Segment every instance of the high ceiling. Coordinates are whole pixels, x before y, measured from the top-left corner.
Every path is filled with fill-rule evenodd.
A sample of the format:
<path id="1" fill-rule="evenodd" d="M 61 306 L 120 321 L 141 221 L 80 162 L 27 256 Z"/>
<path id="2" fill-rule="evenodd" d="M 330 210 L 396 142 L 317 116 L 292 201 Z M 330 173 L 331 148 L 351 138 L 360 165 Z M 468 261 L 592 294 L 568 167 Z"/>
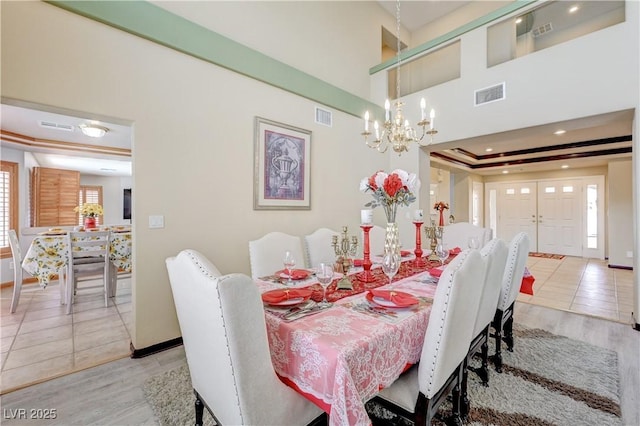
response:
<path id="1" fill-rule="evenodd" d="M 607 114 L 484 136 L 436 145 L 432 149 L 432 161 L 439 167 L 453 170 L 458 169 L 482 175 L 493 175 L 503 173 L 506 169 L 510 173 L 557 170 L 563 165 L 572 168 L 604 166 L 613 158 L 630 157 L 633 111 L 620 111 Z M 15 101 L 3 99 L 0 113 L 1 125 L 3 132 L 2 145 L 31 151 L 42 166 L 75 169 L 87 174 L 119 176 L 131 176 L 131 160 L 130 156 L 132 131 L 130 124 L 119 120 L 52 108 L 38 108 Z M 429 1 L 403 1 L 400 6 L 402 25 L 412 31 L 467 4 L 471 1 Z M 81 133 L 78 125 L 96 122 L 110 129 L 103 139 L 89 138 Z M 378 2 L 395 17 L 397 4 L 393 1 Z M 41 126 L 42 121 L 71 128 L 71 131 Z M 64 142 L 54 148 L 50 141 Z M 564 134 L 555 136 L 554 131 L 565 130 Z M 17 137 L 5 132 L 15 133 L 22 136 Z"/>

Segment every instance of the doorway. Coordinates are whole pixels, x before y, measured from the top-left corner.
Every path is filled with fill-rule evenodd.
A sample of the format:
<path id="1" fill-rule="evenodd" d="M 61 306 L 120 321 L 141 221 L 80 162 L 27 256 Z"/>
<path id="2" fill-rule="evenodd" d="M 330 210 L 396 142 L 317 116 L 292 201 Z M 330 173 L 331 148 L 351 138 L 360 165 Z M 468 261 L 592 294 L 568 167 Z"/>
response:
<path id="1" fill-rule="evenodd" d="M 488 222 L 496 236 L 508 241 L 519 232 L 526 232 L 530 239 L 530 251 L 604 259 L 604 176 L 493 183 L 487 184 L 486 199 Z"/>

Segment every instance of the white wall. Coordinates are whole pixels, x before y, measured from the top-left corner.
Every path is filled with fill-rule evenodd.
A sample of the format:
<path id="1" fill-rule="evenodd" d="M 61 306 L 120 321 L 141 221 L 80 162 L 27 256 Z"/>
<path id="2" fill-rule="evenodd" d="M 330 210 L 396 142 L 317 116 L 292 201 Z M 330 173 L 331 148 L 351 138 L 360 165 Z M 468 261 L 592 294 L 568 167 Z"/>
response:
<path id="1" fill-rule="evenodd" d="M 633 266 L 633 257 L 627 257 L 627 252 L 634 253 L 634 237 L 633 232 L 628 232 L 633 226 L 632 161 L 629 159 L 610 162 L 608 168 L 608 176 L 609 176 L 607 188 L 608 194 L 608 204 L 607 208 L 608 216 L 608 259 L 609 265 L 631 267 Z"/>
<path id="2" fill-rule="evenodd" d="M 360 179 L 388 166 L 388 157 L 367 148 L 360 136 L 362 120 L 334 111 L 332 129 L 313 123 L 315 103 L 41 2 L 2 2 L 2 96 L 125 119 L 134 123 L 133 163 L 134 245 L 133 301 L 135 322 L 133 345 L 142 348 L 180 336 L 164 260 L 186 248 L 199 250 L 213 261 L 223 273 L 240 272 L 249 273 L 248 242 L 274 229 L 303 236 L 321 226 L 339 229 L 344 224 L 357 233 L 361 207 L 371 198 L 358 192 Z M 311 211 L 253 211 L 253 125 L 256 115 L 311 131 Z M 336 85 L 351 72 L 357 73 L 361 92 L 368 66 L 378 62 L 380 26 L 360 16 L 343 27 L 322 35 L 335 38 L 345 50 L 359 55 L 323 56 L 321 69 Z M 335 19 L 333 8 L 313 8 L 313 15 L 305 14 L 295 2 L 281 3 L 282 23 L 313 27 Z M 303 33 L 287 40 L 289 47 L 278 54 L 312 59 L 316 53 L 301 55 L 318 42 L 316 33 Z M 165 229 L 148 229 L 148 215 L 164 215 Z M 247 17 L 246 6 L 235 4 L 238 25 Z M 347 42 L 356 32 L 369 42 L 357 45 Z M 221 8 L 233 6 L 216 2 Z M 372 13 L 381 8 L 374 3 Z M 101 53 L 87 56 L 88 51 Z M 214 3 L 200 4 L 210 8 Z"/>

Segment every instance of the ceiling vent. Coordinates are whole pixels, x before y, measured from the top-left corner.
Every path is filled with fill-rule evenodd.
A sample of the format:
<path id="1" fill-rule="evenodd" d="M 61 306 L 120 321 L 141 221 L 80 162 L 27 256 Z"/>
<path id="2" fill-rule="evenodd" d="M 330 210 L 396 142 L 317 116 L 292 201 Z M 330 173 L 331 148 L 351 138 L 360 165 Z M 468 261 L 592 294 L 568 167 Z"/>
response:
<path id="1" fill-rule="evenodd" d="M 58 130 L 72 132 L 74 131 L 74 126 L 65 124 L 61 124 L 52 122 L 44 121 L 40 120 L 42 121 L 39 121 L 39 125 L 44 128 L 55 130 Z"/>
<path id="2" fill-rule="evenodd" d="M 553 30 L 552 25 L 551 23 L 547 23 L 532 30 L 533 37 L 536 38 L 544 34 L 552 31 Z"/>
<path id="3" fill-rule="evenodd" d="M 317 124 L 321 124 L 330 127 L 332 127 L 332 112 L 321 108 L 319 107 L 315 107 L 315 121 Z"/>
<path id="4" fill-rule="evenodd" d="M 477 106 L 497 101 L 504 100 L 506 96 L 506 87 L 505 82 L 500 83 L 500 84 L 485 88 L 474 91 L 474 105 Z"/>

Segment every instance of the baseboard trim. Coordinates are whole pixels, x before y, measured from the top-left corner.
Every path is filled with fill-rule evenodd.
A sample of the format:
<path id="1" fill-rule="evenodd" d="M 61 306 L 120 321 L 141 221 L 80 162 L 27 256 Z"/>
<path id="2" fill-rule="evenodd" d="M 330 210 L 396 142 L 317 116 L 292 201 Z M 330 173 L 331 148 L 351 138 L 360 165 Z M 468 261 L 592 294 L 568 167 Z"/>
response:
<path id="1" fill-rule="evenodd" d="M 137 349 L 133 346 L 133 343 L 131 343 L 131 358 L 135 359 L 138 358 L 142 358 L 150 355 L 182 345 L 183 341 L 182 336 L 174 339 L 156 344 L 145 348 Z"/>
<path id="2" fill-rule="evenodd" d="M 38 283 L 38 279 L 34 277 L 23 278 L 23 285 L 27 284 L 31 284 Z M 0 288 L 2 288 L 13 287 L 14 283 L 13 281 L 7 281 L 9 282 L 0 283 Z M 57 275 L 55 275 L 51 280 L 51 281 L 58 280 Z"/>
<path id="3" fill-rule="evenodd" d="M 620 269 L 629 270 L 633 270 L 633 267 L 629 266 L 615 265 L 609 264 L 608 267 L 612 269 Z"/>

